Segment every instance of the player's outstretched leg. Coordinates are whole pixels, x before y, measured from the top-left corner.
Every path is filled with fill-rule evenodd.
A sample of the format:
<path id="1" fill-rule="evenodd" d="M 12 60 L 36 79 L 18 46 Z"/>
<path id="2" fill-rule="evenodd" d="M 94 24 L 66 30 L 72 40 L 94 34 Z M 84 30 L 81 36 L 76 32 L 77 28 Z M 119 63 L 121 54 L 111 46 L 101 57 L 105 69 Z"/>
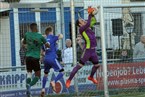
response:
<path id="1" fill-rule="evenodd" d="M 39 96 L 44 97 L 45 95 L 45 89 L 46 83 L 48 79 L 48 73 L 46 73 L 43 78 L 42 82 L 42 86 L 41 95 Z"/>
<path id="2" fill-rule="evenodd" d="M 30 83 L 26 85 L 27 91 L 26 90 L 27 97 L 32 97 L 31 94 L 31 86 L 35 85 L 38 81 L 39 79 L 39 77 L 37 76 L 35 76 Z"/>
<path id="3" fill-rule="evenodd" d="M 31 94 L 31 89 L 30 91 L 31 86 L 28 84 L 26 84 L 26 90 L 27 88 L 26 93 L 27 97 L 32 97 Z"/>
<path id="4" fill-rule="evenodd" d="M 32 86 L 36 84 L 40 78 L 41 72 L 41 70 L 37 70 L 39 71 L 35 71 L 35 76 L 30 83 L 30 86 Z"/>
<path id="5" fill-rule="evenodd" d="M 36 84 L 38 82 L 39 78 L 38 76 L 35 76 L 30 83 L 30 86 L 32 86 Z"/>
<path id="6" fill-rule="evenodd" d="M 98 84 L 98 81 L 93 77 L 96 71 L 99 67 L 99 65 L 94 65 L 92 68 L 92 70 L 90 76 L 89 75 L 88 80 L 92 81 L 94 84 Z"/>
<path id="7" fill-rule="evenodd" d="M 36 72 L 35 72 L 35 77 L 30 81 L 30 79 L 29 79 L 30 77 L 29 77 L 30 75 L 28 74 L 27 80 L 26 80 L 27 84 L 26 84 L 26 88 L 27 88 L 26 94 L 27 94 L 27 97 L 33 97 L 31 96 L 31 86 L 35 85 L 37 83 L 40 77 L 40 70 Z M 32 76 L 32 73 L 31 73 L 31 76 Z M 30 82 L 29 81 L 30 81 Z"/>
<path id="8" fill-rule="evenodd" d="M 31 97 L 31 89 L 30 91 L 31 86 L 30 85 L 32 76 L 32 72 L 28 72 L 27 74 L 26 85 L 26 93 L 27 97 Z"/>
<path id="9" fill-rule="evenodd" d="M 69 88 L 71 83 L 71 81 L 79 69 L 81 69 L 82 65 L 79 64 L 75 66 L 72 71 L 69 77 L 66 81 L 66 88 Z"/>
<path id="10" fill-rule="evenodd" d="M 61 69 L 59 72 L 59 73 L 55 78 L 53 81 L 52 80 L 50 84 L 54 92 L 55 91 L 56 92 L 55 84 L 58 80 L 62 78 L 64 74 L 64 69 Z"/>

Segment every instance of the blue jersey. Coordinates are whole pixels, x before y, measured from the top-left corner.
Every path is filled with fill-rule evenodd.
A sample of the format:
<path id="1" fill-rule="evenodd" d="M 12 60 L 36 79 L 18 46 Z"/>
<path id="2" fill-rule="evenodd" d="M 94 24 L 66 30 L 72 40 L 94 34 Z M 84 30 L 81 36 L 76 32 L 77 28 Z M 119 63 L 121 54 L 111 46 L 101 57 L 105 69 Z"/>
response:
<path id="1" fill-rule="evenodd" d="M 63 68 L 59 62 L 58 63 L 57 56 L 57 52 L 58 48 L 57 50 L 57 45 L 56 41 L 58 40 L 58 36 L 52 35 L 48 35 L 46 39 L 49 44 L 50 44 L 50 48 L 46 48 L 42 49 L 45 50 L 44 66 L 44 70 L 45 72 L 49 72 L 49 71 L 52 67 L 55 71 L 59 71 Z"/>
<path id="2" fill-rule="evenodd" d="M 45 56 L 46 60 L 48 58 L 56 58 L 57 56 L 56 52 L 57 50 L 57 45 L 56 41 L 58 40 L 58 36 L 52 35 L 48 35 L 46 39 L 49 44 L 50 44 L 50 48 L 46 49 L 48 48 L 45 48 Z"/>

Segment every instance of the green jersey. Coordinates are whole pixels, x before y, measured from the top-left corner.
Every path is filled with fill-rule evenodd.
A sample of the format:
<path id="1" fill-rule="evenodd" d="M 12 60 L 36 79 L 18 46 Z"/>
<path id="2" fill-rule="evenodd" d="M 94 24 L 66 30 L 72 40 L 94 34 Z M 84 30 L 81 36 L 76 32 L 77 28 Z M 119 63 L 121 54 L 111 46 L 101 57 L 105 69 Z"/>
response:
<path id="1" fill-rule="evenodd" d="M 26 32 L 25 35 L 24 40 L 26 41 L 27 47 L 26 55 L 27 57 L 40 58 L 40 51 L 43 44 L 46 43 L 46 39 L 42 36 L 42 34 L 35 32 Z"/>

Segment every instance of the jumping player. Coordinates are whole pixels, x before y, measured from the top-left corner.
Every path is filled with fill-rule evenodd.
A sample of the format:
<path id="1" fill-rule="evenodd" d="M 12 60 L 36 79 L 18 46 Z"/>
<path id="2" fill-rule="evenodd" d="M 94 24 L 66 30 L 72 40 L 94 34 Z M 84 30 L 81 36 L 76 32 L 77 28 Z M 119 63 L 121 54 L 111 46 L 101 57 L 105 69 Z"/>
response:
<path id="1" fill-rule="evenodd" d="M 32 86 L 36 84 L 40 78 L 41 72 L 39 61 L 40 57 L 40 51 L 43 44 L 45 44 L 46 47 L 49 47 L 49 44 L 47 43 L 45 38 L 39 33 L 38 34 L 37 24 L 35 23 L 34 23 L 30 24 L 30 26 L 31 32 L 26 32 L 24 38 L 23 43 L 27 45 L 26 58 L 26 65 L 27 73 L 26 86 L 27 90 L 26 93 L 28 97 L 31 97 L 30 88 Z M 34 70 L 35 74 L 34 78 L 32 80 L 32 70 Z"/>
<path id="2" fill-rule="evenodd" d="M 92 68 L 91 73 L 88 78 L 88 80 L 92 81 L 95 85 L 96 84 L 98 83 L 96 79 L 93 77 L 96 71 L 99 67 L 98 61 L 98 57 L 96 51 L 96 49 L 95 49 L 97 45 L 95 34 L 92 30 L 91 28 L 96 22 L 95 15 L 94 17 L 93 12 L 95 9 L 91 7 L 89 7 L 88 10 L 89 15 L 88 16 L 88 20 L 86 21 L 82 19 L 81 18 L 76 21 L 76 24 L 79 28 L 79 32 L 82 36 L 84 38 L 85 44 L 83 51 L 83 53 L 80 59 L 79 64 L 76 65 L 73 69 L 69 77 L 66 82 L 66 87 L 69 88 L 70 86 L 71 81 L 76 73 L 77 73 L 77 71 L 83 67 L 87 61 L 91 61 L 94 65 Z"/>
<path id="3" fill-rule="evenodd" d="M 56 91 L 55 87 L 55 83 L 61 78 L 62 78 L 64 74 L 64 70 L 62 66 L 60 64 L 57 59 L 57 51 L 56 53 L 57 49 L 57 42 L 56 44 L 57 40 L 64 38 L 63 37 L 63 36 L 64 35 L 60 34 L 57 36 L 53 35 L 53 29 L 50 25 L 45 31 L 47 41 L 50 45 L 50 49 L 45 49 L 45 53 L 44 64 L 44 76 L 42 82 L 42 86 L 41 97 L 44 97 L 45 93 L 45 86 L 47 81 L 47 77 L 50 69 L 53 68 L 56 72 L 60 72 L 59 73 L 54 80 L 50 82 L 50 84 L 52 87 L 53 91 Z"/>

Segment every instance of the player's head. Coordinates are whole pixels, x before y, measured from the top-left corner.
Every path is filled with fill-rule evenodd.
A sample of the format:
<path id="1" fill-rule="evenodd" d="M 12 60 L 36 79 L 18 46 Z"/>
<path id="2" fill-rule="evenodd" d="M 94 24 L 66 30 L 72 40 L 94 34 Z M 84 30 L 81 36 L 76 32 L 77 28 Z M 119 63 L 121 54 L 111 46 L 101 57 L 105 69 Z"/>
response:
<path id="1" fill-rule="evenodd" d="M 82 36 L 79 32 L 77 35 L 76 41 L 79 43 L 81 40 L 82 42 Z"/>
<path id="2" fill-rule="evenodd" d="M 31 25 L 30 23 L 30 28 L 32 32 L 38 32 L 37 24 L 36 23 L 32 23 Z"/>
<path id="3" fill-rule="evenodd" d="M 66 39 L 66 47 L 71 47 L 72 44 L 71 39 Z"/>
<path id="4" fill-rule="evenodd" d="M 45 31 L 45 33 L 46 35 L 53 34 L 53 27 L 52 26 L 48 26 Z"/>
<path id="5" fill-rule="evenodd" d="M 87 22 L 85 20 L 81 18 L 80 18 L 76 21 L 76 25 L 80 27 L 86 25 Z"/>
<path id="6" fill-rule="evenodd" d="M 142 35 L 140 39 L 141 41 L 141 42 L 145 44 L 145 35 Z"/>
<path id="7" fill-rule="evenodd" d="M 127 50 L 123 49 L 121 53 L 122 56 L 127 56 Z"/>
<path id="8" fill-rule="evenodd" d="M 77 39 L 82 39 L 82 36 L 79 32 L 77 35 Z"/>

